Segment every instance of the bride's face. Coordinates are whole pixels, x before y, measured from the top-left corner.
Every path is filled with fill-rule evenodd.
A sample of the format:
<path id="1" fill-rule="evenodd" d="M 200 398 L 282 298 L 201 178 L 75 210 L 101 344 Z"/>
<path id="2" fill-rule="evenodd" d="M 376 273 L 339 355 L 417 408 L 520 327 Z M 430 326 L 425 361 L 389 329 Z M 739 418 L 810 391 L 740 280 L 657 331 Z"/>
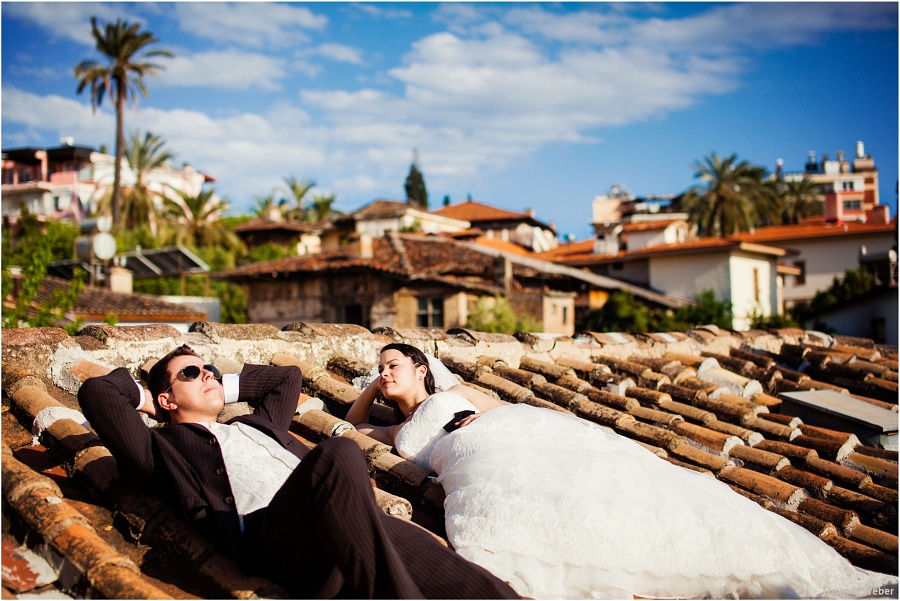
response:
<path id="1" fill-rule="evenodd" d="M 381 354 L 379 366 L 382 393 L 384 397 L 393 400 L 404 399 L 410 401 L 416 401 L 425 390 L 424 377 L 426 370 L 426 366 L 416 366 L 411 358 L 394 349 L 390 349 Z"/>

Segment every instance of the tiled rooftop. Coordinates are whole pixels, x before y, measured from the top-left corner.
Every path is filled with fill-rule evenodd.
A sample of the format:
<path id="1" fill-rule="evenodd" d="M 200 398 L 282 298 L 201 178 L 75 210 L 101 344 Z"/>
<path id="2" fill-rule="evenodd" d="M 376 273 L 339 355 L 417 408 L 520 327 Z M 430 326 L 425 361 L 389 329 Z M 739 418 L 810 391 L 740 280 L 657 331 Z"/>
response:
<path id="1" fill-rule="evenodd" d="M 367 269 L 394 274 L 408 278 L 444 279 L 462 286 L 485 291 L 491 294 L 499 292 L 494 275 L 494 257 L 477 249 L 440 236 L 426 236 L 414 234 L 399 234 L 391 232 L 372 241 L 372 258 L 360 257 L 359 243 L 352 244 L 312 255 L 297 255 L 217 272 L 214 277 L 245 277 L 250 278 L 275 274 L 317 272 L 326 269 L 330 272 Z M 514 274 L 522 273 L 525 268 L 513 265 Z"/>
<path id="2" fill-rule="evenodd" d="M 73 308 L 75 316 L 88 320 L 103 320 L 107 315 L 114 314 L 121 321 L 145 321 L 192 322 L 206 318 L 206 311 L 191 305 L 167 302 L 154 295 L 135 293 L 120 293 L 97 287 L 85 286 L 80 293 Z M 39 290 L 34 300 L 35 306 L 40 305 L 46 306 L 54 293 L 68 290 L 71 282 L 55 277 L 46 277 L 42 282 Z"/>
<path id="3" fill-rule="evenodd" d="M 784 225 L 761 227 L 752 232 L 733 235 L 734 239 L 748 242 L 763 243 L 784 242 L 794 240 L 821 238 L 896 231 L 897 227 L 896 219 L 888 223 L 868 223 L 856 221 L 833 223 L 826 222 L 824 218 L 809 219 L 798 225 Z"/>
<path id="4" fill-rule="evenodd" d="M 316 231 L 316 228 L 308 224 L 297 223 L 285 221 L 276 221 L 265 218 L 255 218 L 232 228 L 235 233 L 256 232 L 262 232 L 274 230 L 282 230 L 293 231 L 299 233 L 307 233 Z"/>
<path id="5" fill-rule="evenodd" d="M 72 338 L 59 328 L 7 329 L 2 332 L 4 560 L 10 545 L 25 544 L 62 568 L 54 585 L 77 596 L 104 596 L 108 598 L 246 598 L 284 595 L 274 584 L 245 574 L 164 505 L 119 483 L 114 460 L 81 420 L 75 395 L 83 379 L 123 365 L 136 375 L 177 344 L 188 344 L 227 373 L 239 371 L 243 362 L 301 366 L 305 389 L 292 431 L 310 446 L 330 436 L 349 436 L 365 452 L 380 506 L 393 515 L 412 520 L 443 537 L 443 490 L 420 468 L 394 454 L 389 447 L 357 433 L 342 418 L 359 391 L 350 382 L 376 364 L 378 348 L 391 341 L 405 341 L 437 356 L 466 383 L 503 399 L 568 412 L 603 425 L 639 442 L 664 460 L 726 482 L 733 490 L 813 532 L 857 566 L 897 574 L 897 453 L 869 445 L 850 421 L 819 423 L 811 417 L 799 419 L 781 393 L 803 391 L 839 391 L 844 397 L 897 415 L 898 350 L 865 340 L 799 330 L 732 332 L 709 326 L 683 332 L 642 334 L 586 333 L 571 337 L 487 334 L 466 330 L 370 330 L 350 325 L 295 323 L 280 329 L 266 325 L 223 325 L 197 321 L 186 334 L 167 326 L 88 326 Z M 389 422 L 393 413 L 379 405 L 371 420 Z M 29 591 L 14 586 L 4 575 L 5 596 Z M 44 429 L 47 415 L 59 418 Z M 227 412 L 248 410 L 231 404 Z"/>
<path id="6" fill-rule="evenodd" d="M 464 202 L 435 209 L 433 213 L 443 216 L 468 221 L 510 220 L 525 219 L 534 219 L 527 213 L 522 213 L 510 211 L 469 200 Z"/>

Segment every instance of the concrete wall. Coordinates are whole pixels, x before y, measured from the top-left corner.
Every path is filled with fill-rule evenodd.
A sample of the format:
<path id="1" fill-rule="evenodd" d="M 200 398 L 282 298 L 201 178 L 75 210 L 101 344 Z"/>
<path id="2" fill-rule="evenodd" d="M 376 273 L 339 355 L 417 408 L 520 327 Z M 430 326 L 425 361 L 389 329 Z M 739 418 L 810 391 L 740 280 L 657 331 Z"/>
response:
<path id="1" fill-rule="evenodd" d="M 836 237 L 832 238 L 792 242 L 778 245 L 787 248 L 795 249 L 800 252 L 799 256 L 787 256 L 783 260 L 788 263 L 805 262 L 806 277 L 805 284 L 797 285 L 795 276 L 786 277 L 783 293 L 785 305 L 790 306 L 799 301 L 807 301 L 813 298 L 816 292 L 830 287 L 835 277 L 842 277 L 846 269 L 856 269 L 859 265 L 859 250 L 864 244 L 869 253 L 887 252 L 894 244 L 894 236 L 890 233 L 876 235 Z"/>

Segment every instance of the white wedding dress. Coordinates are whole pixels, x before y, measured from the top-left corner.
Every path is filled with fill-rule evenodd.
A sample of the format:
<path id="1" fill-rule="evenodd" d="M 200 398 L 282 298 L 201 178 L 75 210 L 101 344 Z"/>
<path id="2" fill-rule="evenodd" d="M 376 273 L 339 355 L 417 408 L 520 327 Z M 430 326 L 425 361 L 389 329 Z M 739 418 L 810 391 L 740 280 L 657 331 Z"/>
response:
<path id="1" fill-rule="evenodd" d="M 873 595 L 873 589 L 892 586 L 896 598 L 898 578 L 858 569 L 810 532 L 743 497 L 712 477 L 669 464 L 631 440 L 582 419 L 526 405 L 510 405 L 487 412 L 472 423 L 449 434 L 442 429 L 457 411 L 476 409 L 460 395 L 440 391 L 421 404 L 410 421 L 397 434 L 395 444 L 399 454 L 436 473 L 446 493 L 445 512 L 448 539 L 457 552 L 509 582 L 519 595 L 537 598 L 762 598 L 859 597 Z"/>

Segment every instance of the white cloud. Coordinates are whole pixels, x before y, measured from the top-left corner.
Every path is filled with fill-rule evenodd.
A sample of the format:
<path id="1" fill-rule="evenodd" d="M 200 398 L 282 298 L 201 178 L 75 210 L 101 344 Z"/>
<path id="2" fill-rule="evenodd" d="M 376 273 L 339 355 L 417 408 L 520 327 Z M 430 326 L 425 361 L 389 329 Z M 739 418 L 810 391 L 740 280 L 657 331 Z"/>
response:
<path id="1" fill-rule="evenodd" d="M 312 53 L 336 62 L 340 62 L 358 65 L 363 65 L 362 52 L 358 49 L 347 45 L 332 43 L 326 43 L 318 46 L 312 50 Z"/>
<path id="2" fill-rule="evenodd" d="M 119 19 L 134 23 L 143 23 L 142 19 L 133 14 L 128 4 L 118 5 L 106 3 L 46 2 L 8 2 L 3 4 L 4 16 L 10 16 L 32 22 L 40 27 L 53 37 L 70 39 L 92 47 L 96 44 L 91 33 L 90 18 L 95 15 L 101 22 L 114 22 Z"/>
<path id="3" fill-rule="evenodd" d="M 389 8 L 384 7 L 388 5 L 379 4 L 353 3 L 352 7 L 368 15 L 376 18 L 391 19 L 408 19 L 413 16 L 411 11 L 397 8 L 394 5 Z"/>
<path id="4" fill-rule="evenodd" d="M 327 17 L 315 14 L 307 7 L 261 2 L 216 3 L 196 2 L 177 2 L 176 13 L 182 30 L 192 35 L 219 42 L 242 45 L 254 48 L 285 48 L 307 39 L 305 31 L 321 31 L 328 23 Z"/>
<path id="5" fill-rule="evenodd" d="M 81 140 L 99 144 L 102 138 L 98 139 L 97 131 L 114 131 L 115 123 L 115 116 L 101 106 L 95 113 L 89 105 L 55 95 L 41 96 L 15 88 L 4 87 L 2 91 L 2 119 L 4 123 L 12 123 L 46 131 L 54 131 L 59 136 L 74 136 L 77 144 Z M 115 137 L 110 133 L 109 139 Z"/>
<path id="6" fill-rule="evenodd" d="M 711 53 L 734 52 L 741 47 L 766 48 L 813 43 L 825 32 L 878 30 L 896 26 L 896 9 L 889 3 L 784 3 L 744 2 L 711 8 L 695 15 L 679 18 L 656 17 L 648 19 L 629 16 L 604 4 L 602 11 L 592 8 L 560 14 L 536 5 L 511 9 L 502 19 L 508 26 L 520 28 L 524 33 L 538 35 L 546 39 L 568 43 L 639 45 L 646 48 L 665 49 L 670 52 Z"/>
<path id="7" fill-rule="evenodd" d="M 216 50 L 188 55 L 177 54 L 174 59 L 165 61 L 165 70 L 161 71 L 157 79 L 161 85 L 178 86 L 201 86 L 224 89 L 241 90 L 251 90 L 255 89 L 274 90 L 280 89 L 282 81 L 286 76 L 284 59 L 259 54 L 230 50 L 217 51 Z"/>

